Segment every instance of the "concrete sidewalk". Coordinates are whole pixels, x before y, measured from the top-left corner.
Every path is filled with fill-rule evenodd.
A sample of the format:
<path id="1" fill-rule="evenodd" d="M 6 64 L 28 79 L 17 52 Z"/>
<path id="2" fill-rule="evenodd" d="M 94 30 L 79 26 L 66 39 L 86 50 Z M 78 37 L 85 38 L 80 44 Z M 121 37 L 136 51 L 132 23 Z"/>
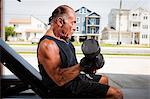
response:
<path id="1" fill-rule="evenodd" d="M 109 78 L 109 85 L 112 86 L 119 88 L 123 91 L 124 97 L 124 99 L 150 99 L 150 75 L 137 75 L 121 74 L 111 74 L 107 73 L 109 74 L 104 74 L 107 75 Z"/>

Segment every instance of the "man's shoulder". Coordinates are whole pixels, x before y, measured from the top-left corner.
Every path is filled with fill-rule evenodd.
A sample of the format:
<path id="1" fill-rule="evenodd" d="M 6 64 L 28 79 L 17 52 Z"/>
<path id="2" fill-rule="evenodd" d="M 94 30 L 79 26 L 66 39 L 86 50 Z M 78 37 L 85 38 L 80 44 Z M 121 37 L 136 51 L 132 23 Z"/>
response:
<path id="1" fill-rule="evenodd" d="M 50 51 L 57 49 L 58 49 L 58 47 L 54 40 L 44 39 L 39 43 L 39 47 L 38 48 L 42 51 L 47 51 L 50 50 L 48 51 L 52 50 Z"/>
<path id="2" fill-rule="evenodd" d="M 54 40 L 45 39 L 41 41 L 39 46 L 47 47 L 52 46 L 56 46 L 56 44 Z"/>

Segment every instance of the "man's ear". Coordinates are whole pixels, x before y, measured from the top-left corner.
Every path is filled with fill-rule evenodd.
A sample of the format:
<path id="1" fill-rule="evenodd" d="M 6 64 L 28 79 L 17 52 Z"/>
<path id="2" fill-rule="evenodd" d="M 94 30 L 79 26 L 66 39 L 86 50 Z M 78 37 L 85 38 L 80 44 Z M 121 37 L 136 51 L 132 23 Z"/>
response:
<path id="1" fill-rule="evenodd" d="M 63 18 L 62 17 L 58 17 L 56 23 L 57 21 L 58 26 L 62 27 L 64 23 Z"/>

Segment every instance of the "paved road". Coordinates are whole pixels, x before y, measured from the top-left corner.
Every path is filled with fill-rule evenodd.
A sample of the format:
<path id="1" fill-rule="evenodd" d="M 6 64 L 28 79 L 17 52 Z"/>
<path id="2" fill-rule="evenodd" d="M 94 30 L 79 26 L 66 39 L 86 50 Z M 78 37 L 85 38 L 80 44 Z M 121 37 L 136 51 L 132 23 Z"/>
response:
<path id="1" fill-rule="evenodd" d="M 103 53 L 116 54 L 120 53 L 133 54 L 150 54 L 150 48 L 132 48 L 118 47 L 119 48 L 113 47 L 101 47 L 101 52 Z M 81 51 L 81 47 L 79 46 L 77 46 L 76 49 L 77 51 Z"/>
<path id="2" fill-rule="evenodd" d="M 98 70 L 97 73 L 106 73 L 123 74 L 139 74 L 150 75 L 150 56 L 116 56 L 104 55 L 105 60 L 105 64 L 103 68 Z M 19 54 L 23 57 L 38 70 L 37 61 L 36 54 Z M 77 58 L 79 62 L 80 60 L 80 59 L 84 56 L 80 54 L 81 55 L 77 55 Z M 8 70 L 4 70 L 5 74 L 9 74 L 10 72 Z"/>

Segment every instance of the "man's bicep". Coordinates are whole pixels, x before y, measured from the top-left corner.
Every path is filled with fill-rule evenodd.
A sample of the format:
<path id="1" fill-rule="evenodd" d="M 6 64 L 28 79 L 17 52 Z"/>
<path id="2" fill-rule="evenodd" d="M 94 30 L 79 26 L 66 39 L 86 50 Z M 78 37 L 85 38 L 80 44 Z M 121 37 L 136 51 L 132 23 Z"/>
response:
<path id="1" fill-rule="evenodd" d="M 59 68 L 60 64 L 59 59 L 60 61 L 59 56 L 58 54 L 52 55 L 50 55 L 48 54 L 51 54 L 49 53 L 46 54 L 49 55 L 49 56 L 46 57 L 45 58 L 43 64 L 45 70 L 49 76 L 56 84 L 61 85 L 60 83 L 61 83 L 60 79 L 61 81 L 61 75 L 60 66 Z"/>
<path id="2" fill-rule="evenodd" d="M 46 69 L 51 69 L 52 68 L 53 69 L 57 67 L 60 63 L 59 49 L 57 48 L 59 47 L 55 46 L 57 45 L 52 42 L 45 42 L 48 43 L 43 45 L 47 45 L 42 48 L 43 52 L 42 50 L 43 54 L 43 60 L 42 58 L 43 62 L 43 66 L 44 65 Z"/>

